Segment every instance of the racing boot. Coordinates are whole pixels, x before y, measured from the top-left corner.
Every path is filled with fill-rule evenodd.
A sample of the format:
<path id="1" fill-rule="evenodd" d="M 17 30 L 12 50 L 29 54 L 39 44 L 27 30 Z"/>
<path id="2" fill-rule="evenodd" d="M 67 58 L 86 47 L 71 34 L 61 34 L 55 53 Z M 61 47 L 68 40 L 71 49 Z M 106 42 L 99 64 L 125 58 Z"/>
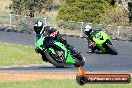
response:
<path id="1" fill-rule="evenodd" d="M 92 49 L 90 47 L 88 52 L 91 53 L 92 53 Z"/>
<path id="2" fill-rule="evenodd" d="M 96 49 L 96 44 L 93 42 L 92 42 L 88 45 L 89 51 L 87 52 L 91 53 L 95 51 Z"/>
<path id="3" fill-rule="evenodd" d="M 74 48 L 76 47 L 71 46 L 73 45 L 67 44 L 68 48 L 71 52 L 73 56 L 79 55 L 81 52 L 79 52 Z"/>

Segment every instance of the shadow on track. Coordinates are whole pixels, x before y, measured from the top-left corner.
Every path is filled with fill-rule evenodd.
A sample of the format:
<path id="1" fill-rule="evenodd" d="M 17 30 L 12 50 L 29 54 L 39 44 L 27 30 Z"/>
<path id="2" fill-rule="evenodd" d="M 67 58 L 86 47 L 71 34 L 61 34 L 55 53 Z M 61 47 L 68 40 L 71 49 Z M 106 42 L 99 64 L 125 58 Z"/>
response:
<path id="1" fill-rule="evenodd" d="M 106 54 L 107 55 L 109 53 L 104 53 L 99 51 L 95 51 L 91 53 L 90 52 L 86 52 L 86 53 L 93 54 Z"/>
<path id="2" fill-rule="evenodd" d="M 63 68 L 57 68 L 53 66 L 47 66 L 42 65 L 38 66 L 23 66 L 9 67 L 0 67 L 0 71 L 9 71 L 7 70 L 12 71 L 30 71 L 35 70 L 48 71 L 46 70 L 51 71 L 69 71 L 70 70 L 71 71 L 76 70 L 76 67 L 72 66 L 68 66 Z"/>

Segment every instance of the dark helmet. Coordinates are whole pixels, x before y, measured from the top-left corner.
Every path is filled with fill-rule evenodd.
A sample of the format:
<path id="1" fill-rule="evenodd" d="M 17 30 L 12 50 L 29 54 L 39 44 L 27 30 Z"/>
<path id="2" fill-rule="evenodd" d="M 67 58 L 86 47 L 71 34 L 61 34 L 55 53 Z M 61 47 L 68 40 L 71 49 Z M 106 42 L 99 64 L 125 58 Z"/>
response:
<path id="1" fill-rule="evenodd" d="M 40 33 L 44 26 L 44 23 L 41 21 L 37 21 L 34 25 L 34 32 L 35 30 L 36 34 L 40 34 Z"/>

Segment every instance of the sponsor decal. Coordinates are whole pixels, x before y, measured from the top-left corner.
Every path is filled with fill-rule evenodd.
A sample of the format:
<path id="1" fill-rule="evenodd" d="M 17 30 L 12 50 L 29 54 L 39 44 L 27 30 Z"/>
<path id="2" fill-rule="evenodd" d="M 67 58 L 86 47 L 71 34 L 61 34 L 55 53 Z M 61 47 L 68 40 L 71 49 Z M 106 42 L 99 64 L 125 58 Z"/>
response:
<path id="1" fill-rule="evenodd" d="M 88 84 L 97 83 L 95 84 L 100 83 L 111 83 L 115 84 L 120 83 L 130 83 L 131 81 L 131 76 L 128 74 L 86 74 L 86 71 L 80 67 L 79 68 L 79 72 L 76 76 L 76 80 L 78 84 L 83 85 L 87 83 Z"/>

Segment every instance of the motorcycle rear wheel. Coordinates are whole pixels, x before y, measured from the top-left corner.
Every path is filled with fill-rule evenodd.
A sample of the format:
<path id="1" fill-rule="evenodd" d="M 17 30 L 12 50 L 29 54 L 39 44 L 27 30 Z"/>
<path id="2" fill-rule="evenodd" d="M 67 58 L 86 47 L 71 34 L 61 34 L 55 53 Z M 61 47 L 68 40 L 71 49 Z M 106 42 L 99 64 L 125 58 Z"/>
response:
<path id="1" fill-rule="evenodd" d="M 77 67 L 84 66 L 85 60 L 84 56 L 83 58 L 79 53 L 78 55 L 74 56 L 75 60 L 75 62 L 74 66 Z"/>
<path id="2" fill-rule="evenodd" d="M 117 55 L 118 53 L 112 45 L 108 43 L 106 43 L 106 47 L 109 54 L 110 53 L 113 55 Z"/>

